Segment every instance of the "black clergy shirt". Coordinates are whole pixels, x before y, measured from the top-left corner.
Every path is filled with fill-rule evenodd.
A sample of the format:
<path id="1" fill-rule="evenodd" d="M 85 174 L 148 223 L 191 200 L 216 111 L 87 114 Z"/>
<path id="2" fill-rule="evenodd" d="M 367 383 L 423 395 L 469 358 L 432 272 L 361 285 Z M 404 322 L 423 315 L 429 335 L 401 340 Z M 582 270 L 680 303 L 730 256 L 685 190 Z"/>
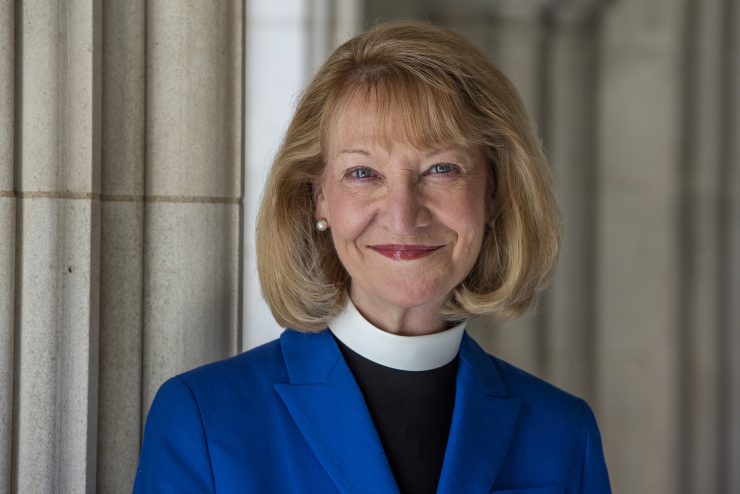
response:
<path id="1" fill-rule="evenodd" d="M 402 494 L 435 494 L 440 476 L 453 413 L 458 362 L 457 357 L 445 365 L 431 370 L 415 371 L 399 370 L 376 363 L 355 352 L 335 337 L 341 351 L 361 390 L 399 488 Z"/>

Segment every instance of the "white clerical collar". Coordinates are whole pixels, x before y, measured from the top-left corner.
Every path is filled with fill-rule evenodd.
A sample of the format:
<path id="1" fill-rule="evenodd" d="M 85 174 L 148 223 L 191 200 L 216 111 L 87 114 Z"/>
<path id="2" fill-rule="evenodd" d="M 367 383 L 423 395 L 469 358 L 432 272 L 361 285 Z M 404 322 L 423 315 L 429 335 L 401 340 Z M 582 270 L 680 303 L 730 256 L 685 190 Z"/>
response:
<path id="1" fill-rule="evenodd" d="M 395 369 L 409 371 L 424 371 L 441 367 L 452 361 L 458 353 L 465 326 L 463 322 L 447 330 L 432 334 L 416 336 L 403 336 L 390 333 L 377 328 L 364 318 L 348 298 L 347 307 L 329 323 L 329 327 L 333 334 L 344 344 L 358 354 L 376 363 Z"/>

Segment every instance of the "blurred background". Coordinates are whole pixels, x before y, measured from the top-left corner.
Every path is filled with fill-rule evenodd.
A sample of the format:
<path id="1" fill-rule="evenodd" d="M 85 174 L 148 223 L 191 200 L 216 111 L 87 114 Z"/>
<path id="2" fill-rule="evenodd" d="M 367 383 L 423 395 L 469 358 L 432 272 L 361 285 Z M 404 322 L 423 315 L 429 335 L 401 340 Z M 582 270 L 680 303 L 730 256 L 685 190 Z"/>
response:
<path id="1" fill-rule="evenodd" d="M 0 492 L 130 492 L 144 418 L 157 387 L 169 376 L 274 339 L 280 332 L 259 295 L 253 250 L 254 219 L 266 173 L 300 93 L 318 66 L 338 44 L 377 21 L 422 18 L 469 36 L 515 82 L 537 126 L 553 170 L 565 233 L 558 273 L 535 310 L 505 326 L 474 320 L 469 332 L 491 352 L 588 400 L 598 417 L 614 493 L 740 493 L 740 7 L 736 0 L 382 0 L 64 1 L 0 0 Z"/>

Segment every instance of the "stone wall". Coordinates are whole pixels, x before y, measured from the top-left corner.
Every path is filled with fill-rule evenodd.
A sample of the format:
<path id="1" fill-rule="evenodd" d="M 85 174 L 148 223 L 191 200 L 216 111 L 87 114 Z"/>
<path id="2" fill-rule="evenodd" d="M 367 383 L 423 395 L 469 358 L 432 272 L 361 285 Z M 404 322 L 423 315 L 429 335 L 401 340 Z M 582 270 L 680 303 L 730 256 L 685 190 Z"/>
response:
<path id="1" fill-rule="evenodd" d="M 242 147 L 242 72 L 243 30 L 241 2 L 90 1 L 46 2 L 0 2 L 0 109 L 0 270 L 0 395 L 0 492 L 129 492 L 137 460 L 143 418 L 155 391 L 165 377 L 199 364 L 235 353 L 239 347 L 239 278 Z"/>

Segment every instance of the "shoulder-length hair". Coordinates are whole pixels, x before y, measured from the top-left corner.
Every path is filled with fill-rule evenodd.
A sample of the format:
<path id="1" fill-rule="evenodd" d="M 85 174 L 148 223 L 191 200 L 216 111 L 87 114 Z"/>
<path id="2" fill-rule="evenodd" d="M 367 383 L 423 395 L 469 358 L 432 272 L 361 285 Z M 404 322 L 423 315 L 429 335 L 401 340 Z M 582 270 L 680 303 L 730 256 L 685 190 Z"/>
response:
<path id="1" fill-rule="evenodd" d="M 559 215 L 553 196 L 550 174 L 538 140 L 514 85 L 472 43 L 456 33 L 421 22 L 398 22 L 379 25 L 339 46 L 324 63 L 302 95 L 268 177 L 258 217 L 256 234 L 257 266 L 263 295 L 279 324 L 308 332 L 322 329 L 344 306 L 351 279 L 339 260 L 330 235 L 315 228 L 315 190 L 324 169 L 327 134 L 340 109 L 352 99 L 372 97 L 378 109 L 378 123 L 389 138 L 404 138 L 418 147 L 434 148 L 446 145 L 482 146 L 487 157 L 494 191 L 493 199 L 494 216 L 486 226 L 481 252 L 471 272 L 452 293 L 442 314 L 452 322 L 481 314 L 507 320 L 521 314 L 549 281 L 557 258 L 559 242 Z"/>

